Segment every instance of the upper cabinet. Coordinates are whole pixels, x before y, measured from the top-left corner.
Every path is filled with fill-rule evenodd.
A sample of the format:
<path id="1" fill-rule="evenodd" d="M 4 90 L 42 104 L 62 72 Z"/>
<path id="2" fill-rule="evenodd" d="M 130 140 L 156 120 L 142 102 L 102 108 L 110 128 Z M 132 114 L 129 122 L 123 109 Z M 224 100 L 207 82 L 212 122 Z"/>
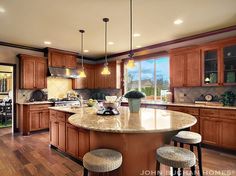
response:
<path id="1" fill-rule="evenodd" d="M 56 67 L 71 68 L 75 68 L 77 67 L 77 63 L 76 54 L 62 51 L 60 50 L 49 48 L 48 49 L 48 65 L 52 67 Z"/>
<path id="2" fill-rule="evenodd" d="M 204 45 L 201 49 L 202 52 L 203 74 L 204 75 L 202 81 L 203 81 L 203 85 L 208 86 L 208 85 L 213 86 L 234 85 L 236 85 L 236 38 L 230 38 L 232 39 L 227 39 L 219 41 Z"/>
<path id="3" fill-rule="evenodd" d="M 102 75 L 101 73 L 103 69 L 104 65 L 105 64 L 97 64 L 95 68 L 95 88 L 99 88 L 97 89 L 103 88 L 107 88 L 120 89 L 120 85 L 121 77 L 120 79 L 121 69 L 121 63 L 120 65 L 119 61 L 112 61 L 114 62 L 109 62 L 109 64 L 108 66 L 111 74 L 109 75 Z"/>
<path id="4" fill-rule="evenodd" d="M 103 69 L 104 65 L 104 64 L 89 65 L 87 64 L 84 65 L 85 68 L 86 78 L 83 78 L 73 79 L 72 85 L 73 89 L 86 89 L 84 88 L 93 89 L 110 89 L 108 88 L 119 89 L 120 87 L 120 75 L 121 71 L 120 64 L 118 61 L 113 61 L 115 62 L 109 62 L 109 64 L 108 66 L 111 73 L 110 75 L 102 75 L 101 73 Z"/>
<path id="5" fill-rule="evenodd" d="M 197 47 L 193 47 L 189 48 L 188 46 L 188 48 L 184 48 L 176 49 L 170 51 L 170 83 L 172 88 L 177 87 L 189 87 L 200 86 L 201 84 L 201 66 L 200 49 Z"/>
<path id="6" fill-rule="evenodd" d="M 86 78 L 81 78 L 73 79 L 72 82 L 72 88 L 75 89 L 93 89 L 95 88 L 94 79 L 95 65 L 84 64 L 84 70 L 86 74 Z M 81 68 L 81 64 L 80 66 L 79 64 L 78 69 Z"/>
<path id="7" fill-rule="evenodd" d="M 42 89 L 47 87 L 47 60 L 44 58 L 33 56 L 22 54 L 20 56 L 19 54 L 20 62 L 20 88 L 23 89 Z"/>

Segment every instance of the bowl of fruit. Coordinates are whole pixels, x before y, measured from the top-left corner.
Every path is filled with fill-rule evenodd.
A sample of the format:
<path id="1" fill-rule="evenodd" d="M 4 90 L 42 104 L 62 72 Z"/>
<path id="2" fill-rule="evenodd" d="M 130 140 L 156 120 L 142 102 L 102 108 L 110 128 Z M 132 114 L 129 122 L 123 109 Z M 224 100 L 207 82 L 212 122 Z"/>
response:
<path id="1" fill-rule="evenodd" d="M 88 106 L 91 107 L 92 107 L 97 104 L 97 100 L 89 99 L 87 103 Z"/>

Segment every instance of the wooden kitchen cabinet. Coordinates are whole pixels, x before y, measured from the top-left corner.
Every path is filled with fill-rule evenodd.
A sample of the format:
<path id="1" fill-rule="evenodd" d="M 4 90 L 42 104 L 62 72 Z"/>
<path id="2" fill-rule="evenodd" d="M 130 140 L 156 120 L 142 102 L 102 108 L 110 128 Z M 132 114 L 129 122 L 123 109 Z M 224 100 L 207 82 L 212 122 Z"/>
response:
<path id="1" fill-rule="evenodd" d="M 235 120 L 227 119 L 221 119 L 220 130 L 220 143 L 222 147 L 236 150 L 236 136 L 235 138 L 236 132 L 236 117 L 235 115 Z"/>
<path id="2" fill-rule="evenodd" d="M 200 120 L 200 132 L 202 136 L 202 141 L 204 144 L 208 144 L 216 146 L 219 144 L 220 133 L 219 129 L 220 127 L 219 120 L 217 118 L 209 117 L 202 117 L 201 115 Z"/>
<path id="3" fill-rule="evenodd" d="M 50 144 L 55 147 L 68 154 L 78 159 L 82 159 L 84 155 L 84 154 L 88 152 L 90 148 L 90 138 L 89 131 L 87 130 L 78 128 L 74 126 L 67 122 L 67 120 L 72 114 L 54 110 L 50 110 Z"/>
<path id="4" fill-rule="evenodd" d="M 104 88 L 106 89 L 107 88 L 119 89 L 121 87 L 120 85 L 121 77 L 120 79 L 121 69 L 121 64 L 117 61 L 113 61 L 115 62 L 109 62 L 109 64 L 108 66 L 111 73 L 110 75 L 102 75 L 101 73 L 104 67 L 104 64 L 97 64 L 95 67 L 95 88 L 99 89 Z"/>
<path id="5" fill-rule="evenodd" d="M 185 48 L 175 49 L 170 51 L 170 85 L 172 88 L 177 87 L 189 87 L 200 86 L 201 84 L 201 66 L 200 49 L 196 47 L 192 48 Z"/>
<path id="6" fill-rule="evenodd" d="M 66 125 L 66 153 L 67 153 L 76 158 L 78 158 L 79 150 L 79 135 L 78 128 L 68 123 Z"/>
<path id="7" fill-rule="evenodd" d="M 66 119 L 66 113 L 58 111 L 52 110 L 50 110 L 50 144 L 54 146 L 55 147 L 59 148 L 61 151 L 65 151 L 66 147 L 66 138 L 65 140 L 66 134 L 66 127 L 65 123 Z"/>
<path id="8" fill-rule="evenodd" d="M 58 147 L 59 141 L 59 122 L 56 120 L 50 119 L 50 128 L 49 126 L 50 132 L 50 144 L 56 147 Z"/>
<path id="9" fill-rule="evenodd" d="M 225 39 L 205 44 L 201 47 L 202 63 L 203 63 L 202 72 L 203 77 L 202 78 L 202 85 L 207 86 L 215 86 L 232 85 L 236 85 L 236 37 L 233 38 Z"/>
<path id="10" fill-rule="evenodd" d="M 49 127 L 49 112 L 48 107 L 52 106 L 50 105 L 52 104 L 18 104 L 18 112 L 22 112 L 19 114 L 18 113 L 19 119 L 19 126 L 20 132 L 24 135 L 29 135 L 31 131 L 36 131 L 46 129 L 50 128 Z"/>
<path id="11" fill-rule="evenodd" d="M 94 84 L 95 78 L 94 73 L 95 75 L 94 71 L 95 67 L 94 65 L 85 64 L 84 67 L 85 70 L 84 70 L 86 74 L 86 78 L 81 78 L 73 79 L 72 82 L 72 88 L 75 89 L 94 89 Z M 80 66 L 79 64 L 78 69 L 81 69 L 81 65 Z"/>
<path id="12" fill-rule="evenodd" d="M 76 53 L 68 52 L 56 49 L 50 48 L 48 48 L 48 54 L 47 52 L 48 60 L 48 65 L 51 67 L 56 67 L 67 68 L 76 69 L 77 65 Z"/>
<path id="13" fill-rule="evenodd" d="M 20 56 L 19 54 L 20 62 L 20 88 L 23 89 L 42 89 L 47 87 L 47 60 L 44 58 L 33 56 L 22 54 Z"/>

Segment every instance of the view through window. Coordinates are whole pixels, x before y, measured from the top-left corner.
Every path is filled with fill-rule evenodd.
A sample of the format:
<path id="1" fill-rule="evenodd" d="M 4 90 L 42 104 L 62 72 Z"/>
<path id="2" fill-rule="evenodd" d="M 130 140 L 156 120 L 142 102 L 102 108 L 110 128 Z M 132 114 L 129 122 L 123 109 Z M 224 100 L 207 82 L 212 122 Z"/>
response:
<path id="1" fill-rule="evenodd" d="M 159 100 L 161 99 L 161 95 L 165 93 L 169 88 L 169 58 L 170 57 L 166 56 L 164 57 L 160 57 L 153 59 L 143 60 L 135 62 L 135 67 L 131 69 L 126 67 L 125 68 L 125 90 L 126 92 L 132 90 L 138 90 L 144 92 L 146 95 L 146 99 L 151 100 Z"/>

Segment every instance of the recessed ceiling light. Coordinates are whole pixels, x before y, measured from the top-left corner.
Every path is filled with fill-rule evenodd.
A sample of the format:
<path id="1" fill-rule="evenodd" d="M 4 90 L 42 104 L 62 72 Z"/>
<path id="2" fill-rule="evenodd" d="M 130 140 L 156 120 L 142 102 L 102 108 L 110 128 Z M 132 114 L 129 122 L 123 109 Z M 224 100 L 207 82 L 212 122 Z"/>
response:
<path id="1" fill-rule="evenodd" d="M 178 25 L 183 23 L 183 20 L 179 19 L 178 19 L 174 21 L 174 24 Z"/>
<path id="2" fill-rule="evenodd" d="M 134 33 L 133 36 L 136 37 L 138 37 L 142 35 L 138 33 Z"/>
<path id="3" fill-rule="evenodd" d="M 5 13 L 5 9 L 2 7 L 0 7 L 0 13 Z"/>
<path id="4" fill-rule="evenodd" d="M 143 47 L 139 45 L 137 46 L 136 47 L 136 48 L 140 48 Z"/>
<path id="5" fill-rule="evenodd" d="M 44 44 L 47 45 L 51 45 L 51 42 L 49 41 L 44 41 Z"/>
<path id="6" fill-rule="evenodd" d="M 114 45 L 114 42 L 108 42 L 109 45 Z"/>
<path id="7" fill-rule="evenodd" d="M 89 50 L 84 50 L 85 53 L 89 52 Z"/>

